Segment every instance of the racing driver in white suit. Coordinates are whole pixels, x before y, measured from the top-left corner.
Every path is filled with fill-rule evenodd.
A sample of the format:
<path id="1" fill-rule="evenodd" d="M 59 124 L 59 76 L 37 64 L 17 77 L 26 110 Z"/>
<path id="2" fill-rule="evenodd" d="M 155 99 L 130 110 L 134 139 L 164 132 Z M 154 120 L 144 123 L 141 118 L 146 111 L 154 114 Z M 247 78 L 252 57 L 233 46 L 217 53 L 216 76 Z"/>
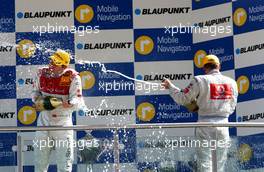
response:
<path id="1" fill-rule="evenodd" d="M 175 86 L 167 79 L 163 81 L 162 85 L 167 89 L 169 89 L 171 97 L 178 103 L 185 106 L 194 102 L 197 104 L 198 114 L 198 122 L 220 122 L 227 123 L 229 115 L 233 113 L 236 106 L 238 93 L 237 89 L 237 85 L 235 81 L 229 77 L 223 76 L 220 72 L 220 62 L 218 58 L 214 55 L 208 55 L 203 58 L 202 64 L 205 75 L 195 76 L 193 80 L 190 82 L 189 86 L 182 90 Z M 195 131 L 195 135 L 197 139 L 210 141 L 213 140 L 221 140 L 227 142 L 226 146 L 220 147 L 216 147 L 217 155 L 217 172 L 224 172 L 225 163 L 227 158 L 228 144 L 230 147 L 229 138 L 229 132 L 227 127 L 198 127 Z M 212 154 L 210 148 L 205 148 L 201 147 L 197 149 L 197 168 L 198 172 L 213 172 L 212 161 Z"/>
<path id="2" fill-rule="evenodd" d="M 74 69 L 68 68 L 70 61 L 70 54 L 62 50 L 57 50 L 50 58 L 51 60 L 49 66 L 41 68 L 39 70 L 33 86 L 33 93 L 32 100 L 35 104 L 36 110 L 40 112 L 37 122 L 37 126 L 72 126 L 72 112 L 78 108 L 83 103 L 81 79 L 78 73 Z M 55 154 L 57 162 L 57 169 L 61 172 L 68 172 L 72 171 L 73 155 L 73 130 L 58 131 L 36 131 L 36 138 L 39 143 L 45 139 L 47 144 L 45 147 L 35 147 L 35 160 L 36 158 L 35 169 L 36 172 L 46 172 L 48 168 L 51 150 L 55 148 Z M 50 147 L 47 142 L 53 140 L 55 147 Z M 55 98 L 55 103 L 49 100 Z"/>

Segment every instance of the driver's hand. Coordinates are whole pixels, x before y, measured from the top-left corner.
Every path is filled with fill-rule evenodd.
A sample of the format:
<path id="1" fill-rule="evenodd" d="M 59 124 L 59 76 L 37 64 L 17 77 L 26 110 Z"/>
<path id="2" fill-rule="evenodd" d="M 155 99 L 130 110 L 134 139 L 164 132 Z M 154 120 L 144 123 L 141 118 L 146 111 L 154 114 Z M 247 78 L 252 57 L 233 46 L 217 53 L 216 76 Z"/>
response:
<path id="1" fill-rule="evenodd" d="M 70 103 L 66 100 L 67 101 L 63 101 L 62 106 L 65 108 L 69 108 L 73 106 L 72 104 L 68 104 Z"/>
<path id="2" fill-rule="evenodd" d="M 35 101 L 35 104 L 33 104 L 33 108 L 34 107 L 36 111 L 40 111 L 44 110 L 44 106 L 43 99 L 39 98 Z"/>
<path id="3" fill-rule="evenodd" d="M 169 89 L 171 84 L 171 81 L 168 79 L 167 79 L 163 80 L 163 82 L 161 83 L 161 87 L 162 85 L 165 89 Z"/>

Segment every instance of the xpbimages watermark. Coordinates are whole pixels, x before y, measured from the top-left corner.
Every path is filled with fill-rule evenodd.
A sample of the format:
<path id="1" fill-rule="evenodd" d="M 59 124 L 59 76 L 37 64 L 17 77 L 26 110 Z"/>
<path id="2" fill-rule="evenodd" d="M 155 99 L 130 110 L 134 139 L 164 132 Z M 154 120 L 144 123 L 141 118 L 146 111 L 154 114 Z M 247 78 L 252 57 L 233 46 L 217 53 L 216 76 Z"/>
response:
<path id="1" fill-rule="evenodd" d="M 52 138 L 48 137 L 47 139 L 34 139 L 33 142 L 33 147 L 41 150 L 48 147 L 49 148 L 65 148 L 72 147 L 80 149 L 78 150 L 83 150 L 87 148 L 95 147 L 99 147 L 100 145 L 98 140 L 97 139 L 83 140 L 83 139 L 76 141 L 77 140 L 64 139 Z"/>
<path id="2" fill-rule="evenodd" d="M 166 89 L 160 85 L 162 84 L 155 83 L 139 82 L 132 83 L 134 82 L 128 81 L 129 82 L 123 81 L 117 81 L 115 80 L 111 82 L 100 82 L 99 80 L 99 90 L 104 92 L 107 93 L 111 91 L 132 91 L 130 90 L 139 91 L 144 91 L 144 93 L 149 93 L 155 91 L 163 91 Z"/>
<path id="3" fill-rule="evenodd" d="M 138 146 L 142 148 L 163 148 L 175 150 L 177 149 L 192 148 L 205 148 L 213 150 L 215 150 L 218 148 L 222 148 L 227 149 L 231 147 L 231 140 L 229 139 L 221 139 L 217 140 L 213 139 L 208 140 L 204 139 L 198 139 L 187 137 L 179 137 L 176 139 L 170 139 L 166 138 L 161 140 L 147 140 L 139 142 Z"/>
<path id="4" fill-rule="evenodd" d="M 192 139 L 188 137 L 189 138 L 184 138 L 180 137 L 179 139 L 175 139 L 169 140 L 171 139 L 165 139 L 165 147 L 167 148 L 171 148 L 172 150 L 180 148 L 208 148 L 212 150 L 216 150 L 218 148 L 230 148 L 231 146 L 231 140 L 227 139 L 217 140 L 212 139 L 208 140 Z"/>
<path id="5" fill-rule="evenodd" d="M 208 34 L 211 36 L 216 36 L 219 34 L 228 34 L 232 33 L 232 27 L 229 25 L 225 26 L 219 25 L 203 26 L 199 24 L 193 25 L 186 25 L 179 23 L 179 25 L 170 26 L 166 26 L 164 27 L 165 31 L 163 32 L 166 34 L 170 34 L 168 35 L 173 36 L 176 34 L 183 34 L 188 33 L 193 34 Z"/>
<path id="6" fill-rule="evenodd" d="M 99 26 L 89 26 L 91 25 L 85 26 L 75 26 L 59 25 L 57 24 L 53 25 L 49 23 L 47 25 L 35 26 L 33 24 L 33 33 L 37 33 L 41 36 L 45 33 L 69 33 L 78 34 L 78 36 L 85 36 L 85 34 L 95 34 L 99 33 Z"/>

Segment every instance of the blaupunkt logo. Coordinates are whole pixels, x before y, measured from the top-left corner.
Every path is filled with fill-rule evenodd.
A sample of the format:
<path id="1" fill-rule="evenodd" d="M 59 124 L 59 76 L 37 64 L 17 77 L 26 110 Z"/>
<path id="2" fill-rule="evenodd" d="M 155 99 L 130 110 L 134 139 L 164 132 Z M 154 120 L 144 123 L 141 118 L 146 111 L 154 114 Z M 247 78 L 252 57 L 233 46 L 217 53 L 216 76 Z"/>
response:
<path id="1" fill-rule="evenodd" d="M 238 91 L 240 94 L 244 94 L 248 91 L 250 82 L 249 81 L 248 77 L 246 76 L 241 76 L 237 79 Z"/>
<path id="2" fill-rule="evenodd" d="M 37 116 L 36 112 L 34 108 L 30 106 L 25 106 L 21 108 L 18 113 L 18 119 L 21 123 L 25 125 L 29 125 L 35 122 L 35 121 L 37 117 Z"/>
<path id="3" fill-rule="evenodd" d="M 163 81 L 164 79 L 177 80 L 187 80 L 191 78 L 192 74 L 193 73 L 183 73 L 179 74 L 159 74 L 151 75 L 147 75 L 141 76 L 143 75 L 137 75 L 137 77 L 135 78 L 140 79 L 146 81 Z"/>
<path id="4" fill-rule="evenodd" d="M 133 111 L 135 110 L 133 109 L 128 108 L 124 109 L 123 108 L 121 109 L 104 109 L 100 110 L 98 109 L 94 110 L 90 110 L 84 111 L 84 113 L 79 116 L 111 116 L 109 115 L 114 116 L 123 116 L 127 115 L 131 116 Z"/>
<path id="5" fill-rule="evenodd" d="M 104 43 L 85 43 L 83 46 L 84 49 L 87 50 L 105 49 L 127 49 L 131 48 L 132 44 L 132 42 L 108 42 Z"/>
<path id="6" fill-rule="evenodd" d="M 244 25 L 246 23 L 247 19 L 247 13 L 245 9 L 243 8 L 240 8 L 236 9 L 233 15 L 233 20 L 235 25 L 239 27 Z"/>
<path id="7" fill-rule="evenodd" d="M 33 78 L 27 78 L 23 79 L 21 78 L 17 80 L 18 84 L 21 86 L 25 84 L 25 85 L 29 85 L 33 84 Z"/>
<path id="8" fill-rule="evenodd" d="M 22 18 L 26 18 L 24 19 L 31 18 L 67 18 L 71 16 L 72 11 L 39 11 L 35 12 L 18 12 L 17 14 L 17 18 L 21 19 Z"/>
<path id="9" fill-rule="evenodd" d="M 23 40 L 22 40 L 18 43 L 17 50 L 18 55 L 22 58 L 28 58 L 34 55 L 35 51 L 36 51 L 36 47 L 34 43 L 31 40 L 25 39 Z"/>
<path id="10" fill-rule="evenodd" d="M 173 14 L 185 14 L 190 12 L 190 7 L 177 7 L 175 8 L 156 8 L 150 9 L 152 8 L 148 8 L 138 9 L 140 8 L 135 9 L 135 14 L 138 15 L 156 15 Z"/>
<path id="11" fill-rule="evenodd" d="M 83 71 L 79 73 L 81 74 L 80 75 L 82 82 L 82 88 L 85 90 L 91 89 L 94 85 L 95 83 L 95 78 L 94 74 L 90 71 Z"/>
<path id="12" fill-rule="evenodd" d="M 236 49 L 236 54 L 243 54 L 256 51 L 261 50 L 263 50 L 264 48 L 264 43 L 260 44 L 250 45 L 249 46 Z"/>
<path id="13" fill-rule="evenodd" d="M 148 102 L 144 102 L 140 104 L 139 104 L 137 108 L 137 116 L 139 119 L 140 120 L 145 122 L 150 121 L 153 119 L 156 113 L 155 111 L 155 107 L 150 103 Z"/>
<path id="14" fill-rule="evenodd" d="M 199 22 L 197 25 L 202 28 L 203 27 L 205 26 L 210 27 L 210 26 L 222 24 L 230 22 L 231 16 L 225 16 L 227 17 L 217 18 L 210 20 L 202 22 Z"/>
<path id="15" fill-rule="evenodd" d="M 91 21 L 93 19 L 94 15 L 94 11 L 92 7 L 88 5 L 81 5 L 77 7 L 75 11 L 75 17 L 77 20 L 78 21 L 81 23 L 87 23 Z"/>
<path id="16" fill-rule="evenodd" d="M 136 51 L 140 54 L 145 55 L 150 54 L 152 51 L 154 47 L 154 43 L 152 39 L 153 38 L 151 38 L 148 36 L 147 36 L 143 35 L 145 36 L 141 36 L 136 39 L 135 46 Z"/>
<path id="17" fill-rule="evenodd" d="M 204 67 L 202 65 L 202 61 L 205 56 L 207 55 L 206 51 L 202 50 L 198 50 L 195 54 L 194 58 L 194 62 L 196 66 L 196 67 L 200 68 Z"/>
<path id="18" fill-rule="evenodd" d="M 241 116 L 239 119 L 241 120 L 239 122 L 249 121 L 261 119 L 264 119 L 264 112 L 260 113 L 257 113 L 244 116 L 243 115 L 241 119 Z"/>
<path id="19" fill-rule="evenodd" d="M 0 48 L 0 53 L 3 52 L 11 52 L 13 48 L 13 46 L 10 46 L 6 45 L 8 46 L 1 45 Z"/>
<path id="20" fill-rule="evenodd" d="M 11 118 L 14 118 L 15 112 L 0 112 L 0 118 L 2 119 L 4 119 L 9 118 L 7 119 Z"/>

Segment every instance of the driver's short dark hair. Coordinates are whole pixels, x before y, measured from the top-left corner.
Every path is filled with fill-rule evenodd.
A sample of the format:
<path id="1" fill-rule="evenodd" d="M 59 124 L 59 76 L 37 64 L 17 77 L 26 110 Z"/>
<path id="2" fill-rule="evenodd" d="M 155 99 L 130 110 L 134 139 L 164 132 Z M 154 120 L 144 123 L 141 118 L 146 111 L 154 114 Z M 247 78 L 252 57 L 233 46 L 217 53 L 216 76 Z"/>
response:
<path id="1" fill-rule="evenodd" d="M 212 63 L 209 63 L 205 64 L 203 68 L 210 69 L 210 70 L 217 69 L 218 65 Z"/>

